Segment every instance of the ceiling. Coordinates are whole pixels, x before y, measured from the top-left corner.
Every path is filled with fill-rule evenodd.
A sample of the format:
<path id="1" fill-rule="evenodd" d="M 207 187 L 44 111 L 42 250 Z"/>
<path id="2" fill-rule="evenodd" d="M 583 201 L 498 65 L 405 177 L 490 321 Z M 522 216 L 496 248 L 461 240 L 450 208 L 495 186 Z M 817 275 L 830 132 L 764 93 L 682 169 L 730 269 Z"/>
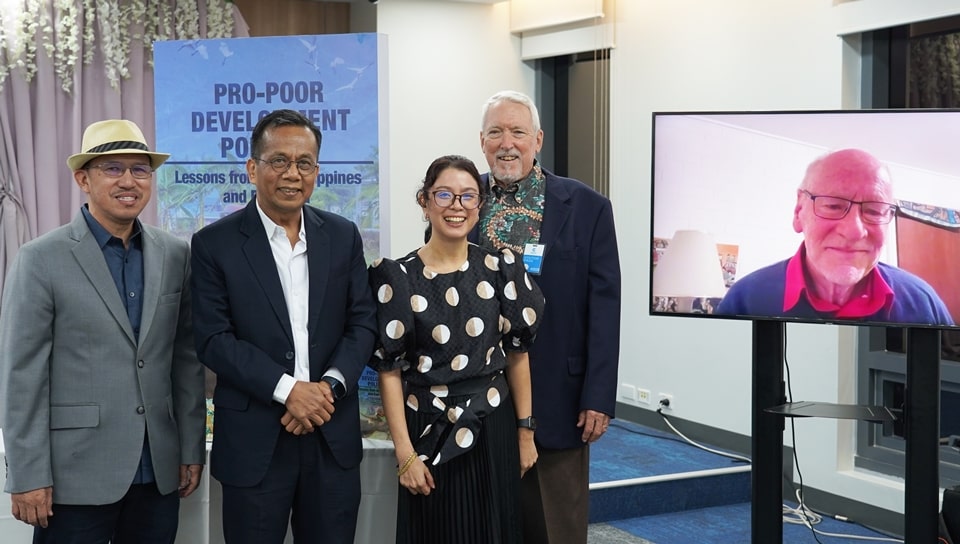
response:
<path id="1" fill-rule="evenodd" d="M 789 114 L 735 114 L 718 116 L 715 120 L 728 124 L 792 140 L 811 144 L 831 150 L 853 147 L 865 149 L 885 162 L 900 164 L 949 175 L 960 179 L 960 110 L 949 111 L 937 110 L 887 110 L 883 111 L 851 110 L 843 112 L 793 112 Z"/>

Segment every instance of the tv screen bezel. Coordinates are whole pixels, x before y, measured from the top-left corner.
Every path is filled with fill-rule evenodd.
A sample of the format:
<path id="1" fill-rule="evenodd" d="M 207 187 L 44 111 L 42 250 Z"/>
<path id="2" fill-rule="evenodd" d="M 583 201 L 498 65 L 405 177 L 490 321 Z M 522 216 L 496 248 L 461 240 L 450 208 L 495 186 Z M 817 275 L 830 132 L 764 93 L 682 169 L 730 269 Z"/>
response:
<path id="1" fill-rule="evenodd" d="M 950 325 L 931 323 L 888 321 L 879 321 L 866 318 L 813 318 L 778 315 L 724 314 L 669 311 L 660 311 L 655 308 L 654 279 L 656 240 L 673 233 L 658 233 L 656 229 L 657 205 L 657 169 L 658 119 L 664 117 L 693 116 L 716 117 L 753 116 L 782 116 L 799 115 L 807 117 L 830 115 L 843 115 L 858 116 L 882 114 L 907 115 L 924 115 L 951 114 L 957 116 L 958 133 L 960 133 L 960 109 L 948 108 L 930 109 L 881 109 L 859 110 L 832 110 L 828 109 L 800 110 L 724 111 L 720 110 L 686 111 L 656 111 L 652 113 L 651 133 L 650 222 L 649 270 L 648 313 L 652 316 L 749 321 L 766 320 L 791 323 L 892 327 L 913 327 L 946 330 L 960 329 L 960 315 L 954 318 L 957 323 Z M 823 153 L 844 147 L 857 148 L 857 141 L 844 146 L 824 147 Z M 794 187 L 798 187 L 804 172 L 797 172 Z M 744 277 L 738 270 L 737 279 Z M 790 258 L 788 251 L 782 258 Z M 960 278 L 956 287 L 960 291 Z M 715 241 L 723 244 L 724 239 Z M 894 188 L 898 182 L 894 179 Z M 877 157 L 883 162 L 883 157 Z M 893 225 L 887 228 L 897 228 Z"/>

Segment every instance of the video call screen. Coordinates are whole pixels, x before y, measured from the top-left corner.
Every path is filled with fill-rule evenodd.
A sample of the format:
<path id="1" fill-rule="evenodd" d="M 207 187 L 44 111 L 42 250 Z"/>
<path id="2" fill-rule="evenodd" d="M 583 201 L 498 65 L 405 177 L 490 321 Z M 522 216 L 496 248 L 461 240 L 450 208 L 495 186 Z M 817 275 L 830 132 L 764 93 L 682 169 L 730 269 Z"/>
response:
<path id="1" fill-rule="evenodd" d="M 654 315 L 951 328 L 960 317 L 960 110 L 859 110 L 853 111 L 715 112 L 666 112 L 653 114 L 650 313 Z"/>

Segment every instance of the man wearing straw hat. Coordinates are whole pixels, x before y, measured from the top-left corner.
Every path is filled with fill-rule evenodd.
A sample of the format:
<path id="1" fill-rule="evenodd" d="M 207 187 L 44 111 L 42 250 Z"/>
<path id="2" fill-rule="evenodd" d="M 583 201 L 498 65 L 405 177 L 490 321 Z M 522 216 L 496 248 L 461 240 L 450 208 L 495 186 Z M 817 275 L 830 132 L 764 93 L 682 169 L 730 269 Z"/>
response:
<path id="1" fill-rule="evenodd" d="M 108 120 L 90 124 L 82 138 L 82 151 L 66 159 L 75 181 L 88 200 L 71 222 L 22 246 L 7 276 L 0 312 L 0 398 L 3 404 L 2 428 L 8 468 L 5 492 L 10 493 L 14 517 L 35 527 L 34 543 L 174 543 L 177 530 L 180 499 L 197 488 L 204 458 L 204 378 L 193 347 L 189 283 L 189 251 L 188 244 L 137 219 L 151 197 L 153 173 L 170 155 L 150 151 L 141 130 L 129 120 Z"/>

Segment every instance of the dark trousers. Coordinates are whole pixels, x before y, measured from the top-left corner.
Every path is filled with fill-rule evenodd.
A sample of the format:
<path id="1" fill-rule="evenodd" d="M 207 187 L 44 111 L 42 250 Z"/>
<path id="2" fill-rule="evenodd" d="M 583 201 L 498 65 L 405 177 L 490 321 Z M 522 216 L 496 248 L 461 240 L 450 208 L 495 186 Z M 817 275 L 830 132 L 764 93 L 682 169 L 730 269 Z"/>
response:
<path id="1" fill-rule="evenodd" d="M 589 514 L 589 444 L 582 447 L 563 450 L 538 449 L 538 460 L 532 469 L 525 474 L 521 481 L 521 495 L 523 515 L 524 544 L 586 544 Z"/>
<path id="2" fill-rule="evenodd" d="M 52 516 L 46 529 L 35 528 L 33 544 L 142 544 L 174 544 L 179 520 L 179 494 L 175 492 L 161 496 L 154 483 L 133 485 L 119 502 L 106 505 L 72 505 L 54 504 Z"/>
<path id="3" fill-rule="evenodd" d="M 312 433 L 298 437 L 282 430 L 265 477 L 257 485 L 250 487 L 223 486 L 222 512 L 224 537 L 227 544 L 282 544 L 290 523 L 295 543 L 353 544 L 361 495 L 359 467 L 344 469 L 336 463 L 321 436 Z"/>

